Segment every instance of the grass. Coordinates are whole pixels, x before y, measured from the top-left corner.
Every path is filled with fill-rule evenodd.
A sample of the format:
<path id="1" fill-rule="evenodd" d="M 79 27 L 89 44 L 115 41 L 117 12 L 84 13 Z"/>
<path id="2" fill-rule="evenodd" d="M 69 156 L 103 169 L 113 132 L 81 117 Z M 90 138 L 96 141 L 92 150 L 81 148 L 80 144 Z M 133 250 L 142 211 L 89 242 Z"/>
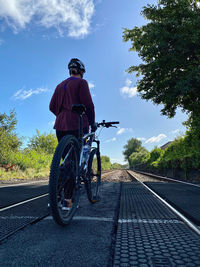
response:
<path id="1" fill-rule="evenodd" d="M 15 167 L 14 170 L 11 170 L 7 171 L 3 168 L 0 168 L 0 181 L 20 180 L 28 180 L 40 178 L 44 178 L 49 176 L 49 167 L 45 168 L 42 168 L 38 170 L 33 168 L 27 168 L 27 169 L 23 171 L 17 167 Z"/>
<path id="2" fill-rule="evenodd" d="M 0 166 L 0 181 L 4 182 L 9 181 L 9 182 L 19 180 L 32 180 L 46 178 L 49 176 L 50 166 L 52 159 L 53 155 L 45 153 L 46 152 L 31 150 L 25 150 L 23 151 L 9 151 L 9 153 L 6 153 L 4 159 L 5 157 L 4 162 L 2 161 Z M 108 170 L 112 169 L 112 166 L 110 162 L 108 164 L 102 160 L 102 170 Z M 6 165 L 10 166 L 14 163 L 14 167 L 11 169 L 5 170 Z"/>
<path id="3" fill-rule="evenodd" d="M 5 158 L 4 162 L 2 162 L 0 169 L 0 181 L 22 180 L 27 180 L 43 178 L 48 177 L 49 175 L 50 166 L 52 158 L 53 155 L 45 153 L 41 151 L 27 150 L 23 151 L 9 151 L 9 153 L 6 153 L 4 158 Z M 6 165 L 9 166 L 13 165 L 15 166 L 11 169 L 5 170 Z"/>

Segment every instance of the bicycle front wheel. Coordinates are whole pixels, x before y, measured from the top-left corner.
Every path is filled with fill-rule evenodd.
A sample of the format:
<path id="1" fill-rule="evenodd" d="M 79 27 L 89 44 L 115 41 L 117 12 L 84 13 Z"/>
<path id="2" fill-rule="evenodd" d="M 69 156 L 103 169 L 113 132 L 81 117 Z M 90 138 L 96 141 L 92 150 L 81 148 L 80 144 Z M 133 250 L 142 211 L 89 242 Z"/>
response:
<path id="1" fill-rule="evenodd" d="M 100 199 L 100 193 L 101 175 L 101 161 L 100 154 L 97 148 L 95 148 L 91 151 L 88 163 L 88 169 L 87 178 L 85 182 L 85 185 L 87 193 L 88 199 L 91 203 L 95 203 L 99 201 Z"/>
<path id="2" fill-rule="evenodd" d="M 54 154 L 50 170 L 49 185 L 49 198 L 51 213 L 55 222 L 60 225 L 64 226 L 70 223 L 73 217 L 78 206 L 79 201 L 80 189 L 80 182 L 78 177 L 79 161 L 79 147 L 77 139 L 71 135 L 67 135 L 62 138 L 57 147 Z"/>

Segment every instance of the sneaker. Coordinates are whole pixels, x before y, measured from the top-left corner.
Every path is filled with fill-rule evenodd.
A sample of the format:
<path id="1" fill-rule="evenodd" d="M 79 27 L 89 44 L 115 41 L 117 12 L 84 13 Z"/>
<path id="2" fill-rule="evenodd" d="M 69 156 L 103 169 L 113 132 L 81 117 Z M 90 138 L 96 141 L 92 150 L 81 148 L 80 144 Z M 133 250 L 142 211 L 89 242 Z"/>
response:
<path id="1" fill-rule="evenodd" d="M 71 208 L 72 204 L 72 200 L 71 199 L 69 200 L 65 200 L 62 206 L 62 210 L 65 211 L 69 211 Z"/>

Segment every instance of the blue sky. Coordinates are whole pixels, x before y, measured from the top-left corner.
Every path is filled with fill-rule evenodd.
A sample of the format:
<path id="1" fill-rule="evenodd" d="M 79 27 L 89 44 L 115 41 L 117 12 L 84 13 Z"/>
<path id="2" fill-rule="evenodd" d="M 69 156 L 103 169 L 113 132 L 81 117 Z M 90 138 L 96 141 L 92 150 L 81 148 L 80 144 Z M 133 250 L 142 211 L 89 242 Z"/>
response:
<path id="1" fill-rule="evenodd" d="M 0 84 L 0 113 L 8 113 L 14 107 L 18 118 L 17 132 L 20 136 L 24 136 L 24 144 L 35 134 L 37 128 L 41 133 L 53 131 L 54 115 L 50 113 L 48 108 L 51 97 L 57 84 L 68 77 L 67 64 L 71 58 L 78 57 L 83 61 L 86 67 L 86 73 L 84 78 L 88 81 L 95 106 L 96 116 L 96 121 L 109 120 L 120 120 L 120 125 L 118 129 L 113 128 L 103 130 L 100 135 L 101 145 L 101 153 L 110 157 L 111 161 L 123 163 L 123 147 L 131 137 L 140 138 L 144 146 L 149 150 L 156 146 L 160 146 L 186 131 L 182 123 L 188 117 L 179 110 L 173 120 L 160 115 L 160 111 L 162 107 L 143 100 L 137 95 L 136 84 L 137 79 L 135 74 L 128 74 L 124 71 L 131 65 L 139 64 L 140 60 L 135 52 L 129 52 L 132 43 L 124 43 L 122 39 L 123 27 L 131 28 L 148 23 L 140 14 L 143 5 L 157 3 L 157 0 L 130 0 L 124 1 L 108 0 L 76 0 L 72 1 L 66 0 L 12 0 L 6 1 L 0 0 L 0 71 L 1 75 Z"/>

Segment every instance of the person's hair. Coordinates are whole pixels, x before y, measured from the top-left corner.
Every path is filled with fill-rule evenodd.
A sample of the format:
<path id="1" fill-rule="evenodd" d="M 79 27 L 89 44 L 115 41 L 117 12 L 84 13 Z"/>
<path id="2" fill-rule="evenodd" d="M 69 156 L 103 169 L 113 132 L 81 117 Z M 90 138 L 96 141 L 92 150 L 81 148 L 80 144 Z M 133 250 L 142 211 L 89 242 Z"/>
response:
<path id="1" fill-rule="evenodd" d="M 77 69 L 73 68 L 69 69 L 69 74 L 72 75 L 80 75 L 82 79 L 83 77 L 84 71 L 81 71 Z"/>
<path id="2" fill-rule="evenodd" d="M 85 67 L 83 63 L 78 59 L 76 58 L 72 58 L 69 63 L 68 66 L 69 71 L 70 75 L 76 75 L 80 74 L 81 76 L 82 77 L 83 77 L 83 73 L 85 73 Z"/>
<path id="3" fill-rule="evenodd" d="M 69 74 L 72 75 L 76 75 L 80 74 L 80 70 L 79 72 L 78 69 L 74 68 L 70 68 L 69 70 Z"/>

